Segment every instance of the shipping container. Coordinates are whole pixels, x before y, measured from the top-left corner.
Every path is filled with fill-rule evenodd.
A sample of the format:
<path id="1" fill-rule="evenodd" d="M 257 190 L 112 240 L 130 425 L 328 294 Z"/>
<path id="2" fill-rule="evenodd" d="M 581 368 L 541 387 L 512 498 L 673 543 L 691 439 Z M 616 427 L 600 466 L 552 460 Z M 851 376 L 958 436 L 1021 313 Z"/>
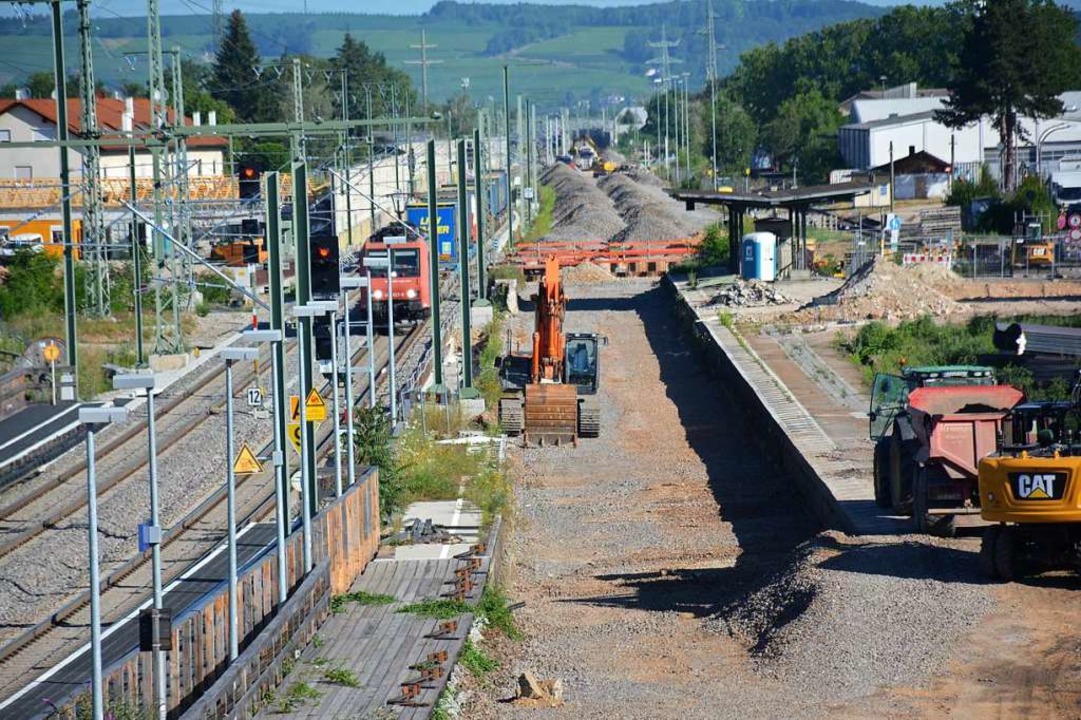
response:
<path id="1" fill-rule="evenodd" d="M 456 266 L 458 261 L 457 214 L 457 205 L 452 202 L 440 201 L 437 205 L 437 238 L 439 258 L 441 265 Z M 407 223 L 419 229 L 422 235 L 429 237 L 428 215 L 429 209 L 427 204 L 412 204 L 407 207 Z"/>

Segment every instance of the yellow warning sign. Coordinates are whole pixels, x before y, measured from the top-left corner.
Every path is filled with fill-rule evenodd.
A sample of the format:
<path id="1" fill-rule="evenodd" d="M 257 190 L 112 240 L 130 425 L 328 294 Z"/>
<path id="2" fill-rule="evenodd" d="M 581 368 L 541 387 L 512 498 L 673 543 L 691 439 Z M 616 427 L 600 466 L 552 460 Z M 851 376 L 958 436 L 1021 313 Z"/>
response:
<path id="1" fill-rule="evenodd" d="M 238 475 L 248 475 L 261 473 L 263 469 L 262 466 L 249 446 L 245 443 L 239 452 L 234 462 L 233 467 L 234 473 Z"/>
<path id="2" fill-rule="evenodd" d="M 297 423 L 300 419 L 300 399 L 298 395 L 290 395 L 289 399 L 290 403 L 290 409 L 289 418 L 290 422 Z"/>
<path id="3" fill-rule="evenodd" d="M 43 356 L 46 361 L 50 363 L 56 362 L 60 357 L 61 353 L 60 349 L 57 345 L 50 343 L 43 348 Z"/>
<path id="4" fill-rule="evenodd" d="M 287 435 L 291 443 L 298 455 L 300 455 L 301 451 L 300 422 L 292 422 L 287 424 Z"/>
<path id="5" fill-rule="evenodd" d="M 327 411 L 325 402 L 319 393 L 313 388 L 307 396 L 305 404 L 305 416 L 307 421 L 318 423 L 323 422 L 326 418 Z"/>

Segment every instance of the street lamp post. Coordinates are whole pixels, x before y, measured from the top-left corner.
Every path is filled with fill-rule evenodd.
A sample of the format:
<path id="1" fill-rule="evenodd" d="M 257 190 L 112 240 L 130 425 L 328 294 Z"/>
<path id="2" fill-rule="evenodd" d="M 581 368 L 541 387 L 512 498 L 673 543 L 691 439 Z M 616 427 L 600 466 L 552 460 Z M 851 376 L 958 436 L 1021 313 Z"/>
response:
<path id="1" fill-rule="evenodd" d="M 79 410 L 79 421 L 86 426 L 87 484 L 91 630 L 92 678 L 92 720 L 103 720 L 104 714 L 100 600 L 100 578 L 97 536 L 98 528 L 95 453 L 95 434 L 106 425 L 124 420 L 128 412 L 122 408 L 110 407 L 84 407 Z"/>
<path id="2" fill-rule="evenodd" d="M 288 590 L 286 551 L 285 547 L 287 530 L 286 525 L 287 500 L 284 493 L 285 486 L 284 469 L 284 439 L 281 430 L 285 423 L 276 414 L 285 406 L 275 401 L 274 436 L 274 448 L 272 458 L 275 469 L 275 498 L 276 512 L 278 587 L 279 606 L 287 600 Z M 273 344 L 283 342 L 283 333 L 279 328 L 265 330 L 247 330 L 241 333 L 242 339 L 251 344 L 272 343 L 272 353 L 275 349 Z M 276 389 L 280 387 L 279 369 L 277 363 L 272 363 L 272 386 Z"/>
<path id="3" fill-rule="evenodd" d="M 239 642 L 238 616 L 236 510 L 234 458 L 235 459 L 233 391 L 233 364 L 238 361 L 255 361 L 258 357 L 258 350 L 254 348 L 228 347 L 221 350 L 219 354 L 226 363 L 225 379 L 226 389 L 226 454 L 227 476 L 227 523 L 229 572 L 228 587 L 229 621 L 229 644 L 230 662 L 234 662 L 238 656 Z"/>
<path id="4" fill-rule="evenodd" d="M 365 277 L 348 276 L 341 278 L 340 283 L 345 303 L 345 351 L 347 359 L 346 388 L 346 404 L 349 414 L 349 419 L 346 426 L 347 438 L 347 477 L 349 486 L 355 485 L 354 429 L 353 414 L 355 403 L 355 398 L 353 389 L 352 340 L 349 290 L 369 286 L 369 279 Z M 369 363 L 371 363 L 372 348 L 368 345 Z M 334 342 L 338 341 L 337 335 Z"/>
<path id="5" fill-rule="evenodd" d="M 159 619 L 163 608 L 163 597 L 161 567 L 161 540 L 162 534 L 159 517 L 159 503 L 154 396 L 155 376 L 151 374 L 120 374 L 113 377 L 113 388 L 119 390 L 145 390 L 147 399 L 148 429 L 148 472 L 150 503 L 150 518 L 146 539 L 151 548 L 152 558 L 152 572 L 153 606 L 151 636 L 152 642 L 154 685 L 154 700 L 157 707 L 156 715 L 161 720 L 165 720 L 167 708 L 165 668 L 165 654 L 161 647 Z"/>
<path id="6" fill-rule="evenodd" d="M 1043 181 L 1042 166 L 1042 144 L 1050 135 L 1058 131 L 1072 127 L 1073 123 L 1063 122 L 1045 129 L 1041 134 L 1037 126 L 1036 156 L 1035 160 L 1037 176 Z"/>

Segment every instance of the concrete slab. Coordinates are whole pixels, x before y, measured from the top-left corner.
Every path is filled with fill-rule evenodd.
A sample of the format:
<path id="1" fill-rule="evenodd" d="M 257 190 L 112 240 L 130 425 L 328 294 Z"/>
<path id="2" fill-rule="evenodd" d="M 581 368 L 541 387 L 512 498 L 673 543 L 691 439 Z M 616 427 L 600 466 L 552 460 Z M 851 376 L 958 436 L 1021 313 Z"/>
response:
<path id="1" fill-rule="evenodd" d="M 736 329 L 723 325 L 714 311 L 700 309 L 710 295 L 688 285 L 685 278 L 667 276 L 665 283 L 675 293 L 679 313 L 703 343 L 710 364 L 724 379 L 733 393 L 746 400 L 753 424 L 758 425 L 777 446 L 782 465 L 799 481 L 813 508 L 825 524 L 853 534 L 888 534 L 908 532 L 911 526 L 907 519 L 888 515 L 874 503 L 872 484 L 869 441 L 857 439 L 859 431 L 852 404 L 813 392 L 813 383 L 794 382 L 792 373 L 787 384 L 768 362 L 777 358 L 763 358 Z"/>

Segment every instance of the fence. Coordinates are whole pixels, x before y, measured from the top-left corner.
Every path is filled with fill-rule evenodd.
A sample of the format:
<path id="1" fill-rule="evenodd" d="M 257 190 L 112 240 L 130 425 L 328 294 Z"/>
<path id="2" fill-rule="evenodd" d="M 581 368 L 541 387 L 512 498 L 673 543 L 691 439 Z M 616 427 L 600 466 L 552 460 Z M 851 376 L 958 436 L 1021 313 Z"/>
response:
<path id="1" fill-rule="evenodd" d="M 233 671 L 234 684 L 214 683 L 229 671 L 228 612 L 228 589 L 224 582 L 198 604 L 173 618 L 172 649 L 166 654 L 168 706 L 170 717 L 177 717 L 198 699 L 209 708 L 223 707 L 232 708 L 248 689 L 235 683 L 255 683 L 266 677 L 266 671 L 281 660 L 268 650 L 282 651 L 286 644 L 272 641 L 260 652 L 258 673 L 249 662 L 245 671 Z M 378 518 L 379 484 L 377 469 L 367 469 L 353 486 L 312 520 L 312 549 L 315 566 L 326 562 L 326 582 L 309 581 L 303 576 L 302 533 L 294 532 L 286 541 L 288 584 L 294 594 L 290 597 L 310 611 L 332 595 L 346 591 L 376 553 L 379 540 Z M 275 623 L 292 626 L 297 618 L 278 621 L 279 607 L 276 554 L 270 551 L 238 578 L 239 635 L 242 649 L 259 641 L 259 632 Z M 133 647 L 125 657 L 104 670 L 106 704 L 152 707 L 152 656 Z M 76 718 L 75 699 L 69 698 L 56 717 Z M 220 697 L 209 692 L 212 686 L 220 688 Z"/>

